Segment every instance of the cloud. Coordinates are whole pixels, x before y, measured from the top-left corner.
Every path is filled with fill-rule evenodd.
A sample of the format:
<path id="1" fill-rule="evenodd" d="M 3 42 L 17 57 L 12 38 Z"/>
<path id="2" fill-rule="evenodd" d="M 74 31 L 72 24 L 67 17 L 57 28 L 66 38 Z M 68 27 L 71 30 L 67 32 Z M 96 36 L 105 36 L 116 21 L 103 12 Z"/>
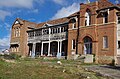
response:
<path id="1" fill-rule="evenodd" d="M 5 49 L 9 48 L 10 42 L 10 35 L 7 36 L 2 38 L 0 38 L 0 51 L 4 50 Z"/>
<path id="2" fill-rule="evenodd" d="M 10 12 L 2 10 L 0 10 L 0 17 L 3 22 L 6 16 L 10 16 L 12 14 Z"/>
<path id="3" fill-rule="evenodd" d="M 66 5 L 67 3 L 67 1 L 65 0 L 53 0 L 54 3 L 62 5 Z"/>
<path id="4" fill-rule="evenodd" d="M 13 8 L 17 7 L 15 8 L 22 8 L 20 7 L 25 8 L 32 8 L 33 6 L 33 1 L 35 0 L 0 0 L 0 6 L 3 7 L 15 7 Z"/>
<path id="5" fill-rule="evenodd" d="M 69 16 L 69 15 L 74 13 L 75 12 L 79 11 L 79 4 L 77 3 L 73 3 L 73 4 L 67 7 L 64 7 L 57 11 L 57 13 L 50 19 L 55 19 Z"/>
<path id="6" fill-rule="evenodd" d="M 36 13 L 40 12 L 39 11 L 38 9 L 35 9 L 31 12 Z"/>

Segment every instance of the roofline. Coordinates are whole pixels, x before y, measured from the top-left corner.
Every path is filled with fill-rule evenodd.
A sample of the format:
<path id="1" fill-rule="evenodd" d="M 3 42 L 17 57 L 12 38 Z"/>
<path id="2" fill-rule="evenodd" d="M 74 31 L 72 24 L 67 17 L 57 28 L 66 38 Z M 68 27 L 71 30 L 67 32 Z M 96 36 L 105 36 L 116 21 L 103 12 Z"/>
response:
<path id="1" fill-rule="evenodd" d="M 52 25 L 53 26 L 44 27 L 36 28 L 26 31 L 28 32 L 41 29 L 52 27 L 59 26 L 59 25 L 68 24 L 70 22 L 68 21 L 63 23 Z"/>
<path id="2" fill-rule="evenodd" d="M 97 10 L 97 12 L 101 10 L 112 8 L 116 8 L 116 9 L 120 10 L 120 7 L 116 5 L 112 6 L 109 7 L 105 8 L 104 8 Z"/>

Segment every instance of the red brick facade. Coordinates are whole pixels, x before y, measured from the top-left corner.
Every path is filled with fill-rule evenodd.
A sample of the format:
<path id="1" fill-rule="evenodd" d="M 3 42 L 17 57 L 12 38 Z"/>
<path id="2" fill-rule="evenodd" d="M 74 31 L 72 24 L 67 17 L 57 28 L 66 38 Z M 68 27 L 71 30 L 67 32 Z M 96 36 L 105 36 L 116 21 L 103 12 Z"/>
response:
<path id="1" fill-rule="evenodd" d="M 65 18 L 61 18 L 56 20 L 48 21 L 47 23 L 52 25 L 61 24 L 67 22 L 68 26 L 68 35 L 67 56 L 68 59 L 71 59 L 73 55 L 80 54 L 78 55 L 89 54 L 94 54 L 96 62 L 103 63 L 109 63 L 113 62 L 114 59 L 117 64 L 117 55 L 118 57 L 117 50 L 118 50 L 117 47 L 117 17 L 116 13 L 119 12 L 120 8 L 118 6 L 111 3 L 107 0 L 100 0 L 98 1 L 86 4 L 80 4 L 80 11 L 73 14 Z M 22 20 L 20 20 L 16 19 L 20 22 L 17 24 L 13 24 L 12 28 L 11 43 L 11 49 L 12 47 L 12 43 L 16 42 L 16 45 L 18 41 L 19 43 L 19 49 L 18 53 L 22 55 L 27 56 L 28 54 L 28 48 L 27 41 L 28 37 L 27 32 L 29 28 L 36 28 L 36 29 L 43 26 L 46 22 L 44 23 L 37 24 Z M 20 27 L 21 32 L 20 37 L 14 37 L 14 28 L 16 27 Z M 73 45 L 73 41 L 75 40 L 75 45 Z M 72 47 L 75 46 L 75 48 Z M 23 24 L 20 24 L 21 23 Z"/>

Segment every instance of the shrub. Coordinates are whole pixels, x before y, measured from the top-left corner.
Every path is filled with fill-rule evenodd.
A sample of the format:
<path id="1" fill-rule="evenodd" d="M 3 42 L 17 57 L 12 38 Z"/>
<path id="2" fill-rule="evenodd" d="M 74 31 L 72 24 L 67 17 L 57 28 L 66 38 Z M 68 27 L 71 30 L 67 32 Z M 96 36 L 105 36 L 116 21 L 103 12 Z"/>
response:
<path id="1" fill-rule="evenodd" d="M 112 61 L 109 65 L 111 66 L 115 66 L 115 60 L 113 58 Z"/>
<path id="2" fill-rule="evenodd" d="M 4 57 L 6 59 L 14 59 L 18 60 L 21 56 L 22 55 L 18 55 L 16 54 L 12 53 L 9 55 L 5 54 Z"/>

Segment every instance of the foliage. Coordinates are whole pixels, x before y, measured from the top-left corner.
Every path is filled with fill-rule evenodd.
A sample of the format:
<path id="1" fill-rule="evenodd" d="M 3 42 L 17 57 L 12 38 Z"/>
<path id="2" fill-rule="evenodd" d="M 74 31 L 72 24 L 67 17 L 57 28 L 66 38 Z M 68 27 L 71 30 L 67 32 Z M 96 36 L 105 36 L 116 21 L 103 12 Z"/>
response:
<path id="1" fill-rule="evenodd" d="M 6 54 L 2 56 L 6 59 L 13 59 L 17 60 L 22 56 L 12 53 L 8 55 Z"/>

